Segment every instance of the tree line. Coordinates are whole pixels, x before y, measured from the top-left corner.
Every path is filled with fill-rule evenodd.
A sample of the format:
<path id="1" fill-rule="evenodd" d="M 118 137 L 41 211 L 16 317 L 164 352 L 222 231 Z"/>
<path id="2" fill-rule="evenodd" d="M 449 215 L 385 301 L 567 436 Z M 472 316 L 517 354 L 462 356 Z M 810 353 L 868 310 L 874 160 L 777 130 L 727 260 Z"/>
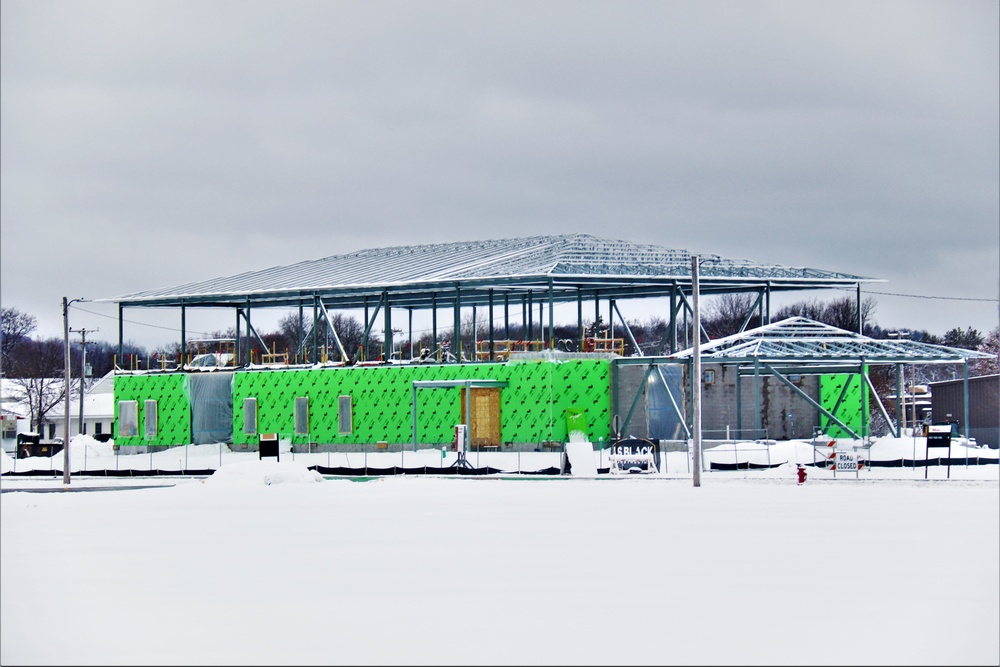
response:
<path id="1" fill-rule="evenodd" d="M 464 316 L 456 345 L 453 327 L 438 330 L 436 342 L 432 332 L 424 331 L 411 342 L 395 328 L 393 350 L 385 351 L 383 337 L 371 331 L 366 342 L 362 323 L 350 315 L 332 313 L 329 328 L 325 324 L 313 333 L 304 319 L 294 311 L 279 319 L 277 329 L 250 339 L 246 353 L 252 362 L 260 361 L 265 353 L 281 354 L 291 363 L 310 363 L 315 342 L 323 357 L 351 365 L 360 362 L 435 356 L 455 360 L 475 359 L 476 342 L 490 339 L 489 324 Z M 0 372 L 14 384 L 18 399 L 29 403 L 33 428 L 64 398 L 64 341 L 60 338 L 33 338 L 37 325 L 35 317 L 14 307 L 0 309 Z M 117 345 L 101 340 L 86 341 L 86 373 L 81 342 L 71 340 L 71 392 L 79 385 L 81 376 L 99 378 L 118 368 L 142 370 L 159 368 L 163 359 L 181 360 L 180 341 L 150 349 L 130 341 L 123 343 L 121 359 Z M 903 331 L 882 329 L 874 320 L 876 302 L 870 296 L 861 303 L 862 334 L 875 339 L 903 337 L 913 341 L 992 353 L 993 359 L 979 360 L 972 365 L 971 376 L 999 373 L 996 354 L 1000 354 L 1000 325 L 986 335 L 971 327 L 954 327 L 940 337 L 920 329 Z M 668 320 L 658 316 L 627 321 L 630 337 L 619 327 L 611 326 L 600 317 L 583 321 L 584 338 L 621 338 L 625 356 L 649 355 L 670 349 Z M 707 299 L 701 313 L 701 325 L 709 339 L 719 339 L 762 324 L 755 309 L 756 294 L 732 293 Z M 798 302 L 779 308 L 770 318 L 775 322 L 798 315 L 848 331 L 857 331 L 858 305 L 849 296 L 824 302 L 817 299 Z M 907 386 L 962 377 L 958 364 L 914 364 L 907 374 Z M 570 351 L 585 348 L 576 323 L 553 325 L 553 338 L 557 349 Z M 874 365 L 868 374 L 880 398 L 895 394 L 895 367 Z M 494 329 L 493 339 L 527 340 L 528 330 L 523 324 L 515 323 Z M 679 348 L 688 347 L 692 342 L 693 323 L 681 317 L 676 334 Z M 236 338 L 235 327 L 210 333 L 210 338 Z M 537 340 L 548 335 L 548 327 L 533 326 L 531 338 Z"/>

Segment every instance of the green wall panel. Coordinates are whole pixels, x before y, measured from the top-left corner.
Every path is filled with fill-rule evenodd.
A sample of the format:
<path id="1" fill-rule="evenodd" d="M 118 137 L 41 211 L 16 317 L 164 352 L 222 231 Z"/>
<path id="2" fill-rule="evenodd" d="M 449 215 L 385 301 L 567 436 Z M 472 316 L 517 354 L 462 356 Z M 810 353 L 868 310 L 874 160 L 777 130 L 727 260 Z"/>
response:
<path id="1" fill-rule="evenodd" d="M 570 407 L 585 408 L 591 437 L 610 437 L 609 361 L 581 359 L 557 362 L 546 361 L 499 364 L 355 367 L 280 371 L 236 372 L 234 383 L 234 443 L 256 444 L 257 435 L 244 435 L 243 398 L 257 397 L 258 433 L 276 433 L 299 444 L 310 440 L 317 443 L 354 444 L 378 442 L 407 443 L 412 441 L 413 381 L 469 379 L 507 381 L 509 386 L 501 390 L 501 439 L 505 442 L 536 442 L 566 439 L 565 410 Z M 462 388 L 428 389 L 417 390 L 418 440 L 421 444 L 445 444 L 453 441 L 455 424 L 461 421 L 460 409 Z M 309 436 L 294 434 L 294 400 L 300 396 L 309 396 Z M 338 431 L 338 396 L 351 395 L 353 406 L 353 432 L 342 436 Z"/>
<path id="2" fill-rule="evenodd" d="M 348 444 L 412 442 L 412 418 L 413 382 L 420 380 L 495 380 L 509 383 L 500 393 L 501 435 L 502 442 L 527 443 L 567 439 L 566 409 L 584 409 L 590 438 L 610 437 L 610 365 L 607 359 L 547 360 L 508 363 L 349 367 L 234 372 L 233 377 L 233 443 L 256 445 L 259 433 L 277 433 L 295 443 Z M 115 440 L 119 444 L 183 444 L 191 441 L 191 410 L 182 374 L 152 374 L 115 377 L 116 421 L 118 400 L 139 400 L 140 436 Z M 453 442 L 455 425 L 463 419 L 460 413 L 462 387 L 438 389 L 423 388 L 417 391 L 418 442 L 427 446 Z M 155 441 L 142 438 L 143 400 L 158 400 L 159 431 Z M 296 397 L 309 397 L 309 435 L 295 435 L 294 406 Z M 352 433 L 339 434 L 338 397 L 345 394 L 352 398 Z M 250 397 L 257 398 L 257 434 L 244 434 L 243 400 Z"/>
<path id="3" fill-rule="evenodd" d="M 861 437 L 869 433 L 868 396 L 868 386 L 860 374 L 833 374 L 820 376 L 820 404 Z M 835 438 L 847 438 L 851 435 L 828 418 L 825 414 L 820 414 L 820 426 L 828 436 Z M 837 402 L 846 384 L 846 392 L 838 407 Z"/>
<path id="4" fill-rule="evenodd" d="M 113 380 L 113 388 L 115 400 L 115 445 L 164 445 L 187 444 L 191 439 L 191 420 L 190 403 L 185 389 L 184 374 L 149 374 L 147 375 L 125 375 L 115 376 Z M 138 402 L 138 436 L 118 437 L 118 401 L 134 400 Z M 145 400 L 157 400 L 157 435 L 153 438 L 146 438 L 144 432 Z"/>

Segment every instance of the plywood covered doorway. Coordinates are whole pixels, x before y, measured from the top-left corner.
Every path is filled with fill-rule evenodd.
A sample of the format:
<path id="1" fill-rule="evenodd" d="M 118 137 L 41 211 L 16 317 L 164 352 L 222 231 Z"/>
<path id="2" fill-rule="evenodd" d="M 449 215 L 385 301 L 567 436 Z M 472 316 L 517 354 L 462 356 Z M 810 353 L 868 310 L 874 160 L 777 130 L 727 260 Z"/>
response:
<path id="1" fill-rule="evenodd" d="M 417 394 L 420 389 L 460 389 L 460 410 L 459 423 L 470 423 L 470 428 L 466 430 L 469 448 L 501 447 L 500 389 L 507 387 L 508 382 L 486 379 L 457 379 L 453 380 L 413 380 L 412 385 L 412 405 L 413 447 L 416 452 L 419 439 L 418 429 Z"/>
<path id="2" fill-rule="evenodd" d="M 501 442 L 500 387 L 471 387 L 471 409 L 470 414 L 471 422 L 469 430 L 470 446 L 474 448 L 493 447 L 500 448 Z M 461 414 L 466 415 L 466 391 L 461 388 Z"/>

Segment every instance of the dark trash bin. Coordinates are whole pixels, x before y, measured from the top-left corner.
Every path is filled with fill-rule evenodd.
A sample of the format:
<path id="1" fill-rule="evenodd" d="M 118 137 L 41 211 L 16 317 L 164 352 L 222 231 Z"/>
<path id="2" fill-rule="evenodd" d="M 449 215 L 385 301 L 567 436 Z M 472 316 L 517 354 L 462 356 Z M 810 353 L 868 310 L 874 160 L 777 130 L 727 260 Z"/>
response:
<path id="1" fill-rule="evenodd" d="M 259 435 L 259 459 L 266 457 L 273 457 L 280 462 L 279 451 L 279 439 L 277 433 L 263 433 Z"/>
<path id="2" fill-rule="evenodd" d="M 42 441 L 39 434 L 35 433 L 19 433 L 17 439 L 16 458 L 41 457 L 50 457 L 60 453 L 63 449 L 64 444 L 61 438 L 49 441 Z"/>
<path id="3" fill-rule="evenodd" d="M 36 449 L 40 441 L 40 434 L 28 432 L 17 433 L 16 440 L 16 458 L 27 458 L 33 456 Z"/>

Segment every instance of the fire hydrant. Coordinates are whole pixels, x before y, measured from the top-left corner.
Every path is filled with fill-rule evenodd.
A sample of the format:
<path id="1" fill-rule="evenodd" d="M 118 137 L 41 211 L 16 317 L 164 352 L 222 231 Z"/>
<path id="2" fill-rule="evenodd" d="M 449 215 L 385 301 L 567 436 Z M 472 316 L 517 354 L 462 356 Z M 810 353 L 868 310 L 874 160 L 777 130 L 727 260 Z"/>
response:
<path id="1" fill-rule="evenodd" d="M 805 467 L 801 464 L 797 464 L 797 475 L 798 485 L 802 485 L 806 481 L 807 475 Z"/>

